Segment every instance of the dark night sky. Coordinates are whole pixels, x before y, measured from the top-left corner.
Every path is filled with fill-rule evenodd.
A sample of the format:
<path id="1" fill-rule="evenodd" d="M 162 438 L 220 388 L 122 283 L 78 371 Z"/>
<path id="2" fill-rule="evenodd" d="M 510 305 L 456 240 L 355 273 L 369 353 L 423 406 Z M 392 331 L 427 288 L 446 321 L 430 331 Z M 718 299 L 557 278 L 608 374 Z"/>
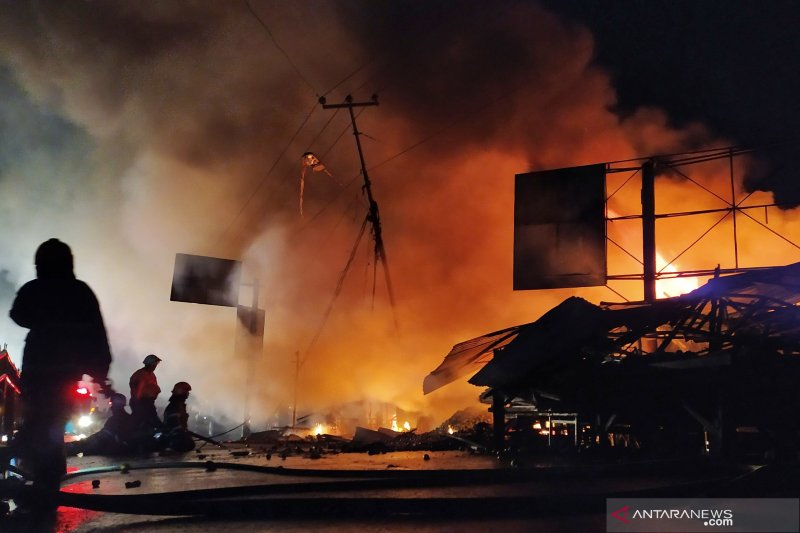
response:
<path id="1" fill-rule="evenodd" d="M 566 0 L 547 0 L 543 3 L 550 9 L 588 26 L 595 36 L 595 60 L 610 72 L 617 92 L 620 114 L 644 105 L 653 105 L 665 109 L 676 125 L 699 120 L 714 132 L 737 143 L 755 147 L 788 142 L 789 146 L 771 148 L 766 155 L 772 163 L 771 175 L 762 178 L 762 187 L 775 190 L 777 202 L 800 203 L 800 189 L 792 171 L 800 162 L 795 154 L 800 120 L 800 71 L 797 66 L 800 55 L 800 3 L 791 1 L 754 2 L 750 1 L 702 2 L 679 0 L 655 0 L 644 2 L 609 2 Z M 751 184 L 759 183 L 759 178 L 752 177 Z"/>

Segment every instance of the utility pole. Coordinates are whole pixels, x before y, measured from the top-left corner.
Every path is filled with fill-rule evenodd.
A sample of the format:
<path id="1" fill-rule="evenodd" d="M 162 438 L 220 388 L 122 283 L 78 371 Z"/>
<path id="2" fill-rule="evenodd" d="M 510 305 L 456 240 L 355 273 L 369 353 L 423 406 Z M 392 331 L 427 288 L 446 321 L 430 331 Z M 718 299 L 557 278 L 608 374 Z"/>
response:
<path id="1" fill-rule="evenodd" d="M 294 397 L 292 413 L 292 428 L 294 429 L 296 425 L 297 403 L 298 391 L 298 387 L 300 367 L 300 352 L 296 350 L 296 363 L 294 385 Z"/>
<path id="2" fill-rule="evenodd" d="M 643 268 L 644 292 L 644 300 L 648 302 L 656 301 L 656 255 L 655 232 L 655 164 L 653 160 L 647 160 L 642 167 L 642 186 L 641 190 L 642 220 Z"/>
<path id="3" fill-rule="evenodd" d="M 360 139 L 361 134 L 357 127 L 354 111 L 355 107 L 378 106 L 378 95 L 373 95 L 370 101 L 362 102 L 354 102 L 352 95 L 347 95 L 343 104 L 328 104 L 324 96 L 318 99 L 324 109 L 348 109 L 360 162 L 364 182 L 362 188 L 368 199 L 369 209 L 366 220 L 371 224 L 374 241 L 374 249 L 375 269 L 378 262 L 382 263 L 389 298 L 393 313 L 395 313 L 395 299 L 388 268 L 386 253 L 382 237 L 382 231 L 378 205 L 373 196 L 371 188 L 371 183 L 366 166 Z M 395 327 L 399 330 L 396 314 L 394 314 Z"/>

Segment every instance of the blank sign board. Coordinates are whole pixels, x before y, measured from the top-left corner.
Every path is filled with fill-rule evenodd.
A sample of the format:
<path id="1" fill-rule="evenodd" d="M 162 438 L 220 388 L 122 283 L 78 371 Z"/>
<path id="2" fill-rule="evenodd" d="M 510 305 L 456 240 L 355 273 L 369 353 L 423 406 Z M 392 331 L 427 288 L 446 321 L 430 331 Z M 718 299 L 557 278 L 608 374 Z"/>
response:
<path id="1" fill-rule="evenodd" d="M 517 174 L 515 182 L 514 243 L 513 290 L 561 288 L 605 285 L 607 277 L 605 235 L 605 164 Z"/>
<path id="2" fill-rule="evenodd" d="M 241 261 L 178 253 L 176 257 L 170 300 L 175 301 L 233 307 L 238 306 L 238 301 L 241 272 Z"/>

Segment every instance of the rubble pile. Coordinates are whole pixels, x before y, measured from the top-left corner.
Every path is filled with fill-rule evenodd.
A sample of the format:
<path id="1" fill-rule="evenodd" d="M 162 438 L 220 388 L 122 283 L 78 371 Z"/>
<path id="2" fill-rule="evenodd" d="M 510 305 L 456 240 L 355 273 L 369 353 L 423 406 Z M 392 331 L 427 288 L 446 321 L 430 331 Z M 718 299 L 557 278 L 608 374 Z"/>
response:
<path id="1" fill-rule="evenodd" d="M 326 434 L 301 436 L 277 430 L 272 430 L 255 433 L 238 442 L 249 447 L 254 454 L 265 454 L 267 458 L 296 456 L 316 459 L 325 455 L 343 453 L 367 453 L 371 455 L 383 453 L 403 451 L 438 451 L 459 450 L 482 454 L 491 448 L 491 425 L 480 417 L 466 411 L 460 411 L 433 431 L 418 433 L 414 430 L 399 432 L 386 428 L 373 430 L 358 426 L 352 439 Z"/>

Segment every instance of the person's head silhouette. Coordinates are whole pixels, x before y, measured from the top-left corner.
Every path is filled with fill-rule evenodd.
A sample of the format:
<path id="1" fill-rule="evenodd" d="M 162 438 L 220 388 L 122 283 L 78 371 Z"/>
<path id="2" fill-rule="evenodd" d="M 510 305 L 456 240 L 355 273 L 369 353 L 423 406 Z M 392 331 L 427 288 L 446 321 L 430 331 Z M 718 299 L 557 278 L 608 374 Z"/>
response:
<path id="1" fill-rule="evenodd" d="M 35 262 L 38 278 L 74 278 L 73 265 L 73 258 L 71 250 L 67 244 L 55 238 L 51 238 L 40 245 L 35 254 Z"/>

